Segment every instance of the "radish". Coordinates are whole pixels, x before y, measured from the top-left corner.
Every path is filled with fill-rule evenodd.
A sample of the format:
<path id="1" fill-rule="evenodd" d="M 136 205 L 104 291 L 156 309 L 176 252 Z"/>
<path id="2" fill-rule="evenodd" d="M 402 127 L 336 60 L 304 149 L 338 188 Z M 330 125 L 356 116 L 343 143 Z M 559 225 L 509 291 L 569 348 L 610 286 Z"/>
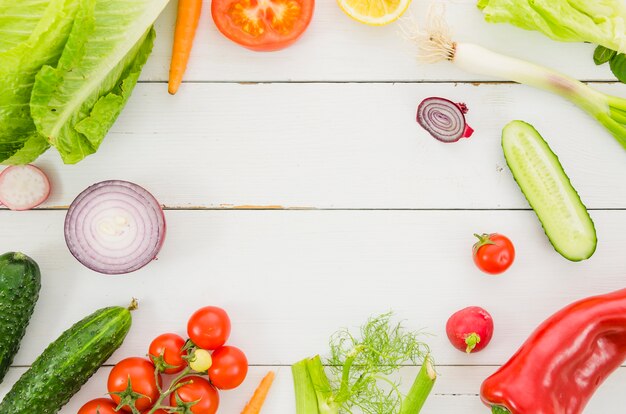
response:
<path id="1" fill-rule="evenodd" d="M 480 307 L 472 306 L 458 311 L 449 318 L 446 325 L 446 332 L 449 339 L 453 346 L 458 349 L 467 353 L 478 352 L 485 348 L 491 340 L 494 328 L 492 317 L 487 311 Z"/>
<path id="2" fill-rule="evenodd" d="M 49 179 L 42 170 L 32 165 L 20 165 L 7 167 L 0 175 L 0 203 L 12 210 L 20 211 L 31 209 L 41 204 L 48 198 L 50 191 L 50 186 Z"/>

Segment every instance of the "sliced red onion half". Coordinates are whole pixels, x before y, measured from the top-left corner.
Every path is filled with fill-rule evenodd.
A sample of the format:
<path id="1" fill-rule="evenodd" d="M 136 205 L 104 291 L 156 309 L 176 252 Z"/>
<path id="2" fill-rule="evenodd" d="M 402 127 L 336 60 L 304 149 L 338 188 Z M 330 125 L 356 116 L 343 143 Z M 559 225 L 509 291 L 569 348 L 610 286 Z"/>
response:
<path id="1" fill-rule="evenodd" d="M 68 211 L 65 222 L 65 237 L 68 248 L 75 258 L 85 266 L 97 272 L 108 274 L 124 274 L 138 270 L 156 258 L 165 238 L 166 226 L 163 212 L 157 200 L 145 189 L 133 183 L 115 180 L 94 184 L 82 192 L 73 202 Z"/>
<path id="2" fill-rule="evenodd" d="M 472 135 L 474 131 L 466 122 L 465 115 L 468 111 L 467 105 L 461 103 L 457 104 L 447 99 L 438 97 L 430 97 L 422 101 L 418 107 L 417 114 L 417 122 L 425 129 L 436 139 L 445 143 L 450 143 L 455 142 L 463 138 L 468 138 Z"/>

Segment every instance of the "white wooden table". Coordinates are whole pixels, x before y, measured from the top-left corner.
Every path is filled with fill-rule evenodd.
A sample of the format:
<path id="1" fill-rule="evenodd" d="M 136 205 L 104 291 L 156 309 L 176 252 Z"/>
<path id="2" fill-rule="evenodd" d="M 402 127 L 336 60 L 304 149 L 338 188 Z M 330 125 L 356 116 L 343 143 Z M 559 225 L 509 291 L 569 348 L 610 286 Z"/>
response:
<path id="1" fill-rule="evenodd" d="M 135 93 L 98 153 L 76 166 L 64 166 L 52 150 L 37 162 L 50 174 L 55 187 L 47 204 L 34 212 L 0 212 L 0 251 L 20 250 L 38 260 L 43 272 L 43 292 L 13 367 L 0 389 L 3 395 L 38 354 L 67 327 L 99 307 L 126 304 L 133 295 L 142 300 L 125 343 L 61 413 L 74 413 L 86 400 L 104 395 L 109 366 L 128 356 L 144 355 L 153 336 L 170 331 L 184 333 L 188 316 L 199 307 L 212 304 L 226 308 L 234 321 L 231 342 L 247 352 L 251 365 L 249 378 L 238 390 L 222 393 L 221 414 L 238 413 L 267 369 L 275 369 L 279 376 L 263 411 L 270 414 L 290 414 L 295 412 L 290 363 L 327 350 L 328 336 L 342 326 L 357 327 L 369 316 L 392 309 L 412 329 L 424 328 L 435 335 L 429 339 L 441 376 L 423 412 L 437 414 L 488 412 L 477 396 L 481 381 L 509 358 L 536 325 L 557 309 L 578 298 L 626 286 L 626 153 L 596 122 L 562 99 L 522 86 L 477 78 L 445 64 L 426 66 L 417 63 L 414 46 L 400 39 L 398 25 L 381 28 L 363 26 L 347 18 L 332 0 L 319 0 L 311 28 L 297 44 L 282 52 L 264 54 L 247 51 L 221 37 L 212 23 L 207 0 L 187 79 L 176 97 L 167 95 L 166 84 L 175 7 L 172 3 L 157 23 L 158 41 Z M 68 204 L 88 185 L 106 179 L 126 179 L 147 187 L 166 207 L 169 234 L 159 259 L 135 274 L 112 277 L 93 273 L 73 259 L 63 241 L 63 222 Z M 569 263 L 553 251 L 505 165 L 499 141 L 501 127 L 514 118 L 534 123 L 557 153 L 595 221 L 599 239 L 598 250 L 590 261 Z M 448 18 L 459 38 L 542 63 L 593 83 L 597 88 L 626 96 L 626 87 L 610 82 L 608 70 L 593 66 L 591 45 L 562 44 L 507 26 L 487 25 L 471 0 L 449 1 Z M 467 103 L 474 137 L 446 146 L 430 138 L 415 122 L 415 109 L 423 98 L 436 95 Z M 469 305 L 481 305 L 491 312 L 497 325 L 493 342 L 484 352 L 468 356 L 451 348 L 444 333 L 445 321 L 452 312 Z M 495 232 L 506 234 L 516 243 L 518 258 L 511 270 L 499 277 L 484 276 L 473 265 L 470 253 L 474 232 Z M 598 414 L 623 405 L 626 369 L 620 369 L 604 384 L 585 411 Z M 413 4 L 411 13 L 422 19 L 427 3 Z M 405 373 L 407 386 L 417 368 L 408 367 Z"/>

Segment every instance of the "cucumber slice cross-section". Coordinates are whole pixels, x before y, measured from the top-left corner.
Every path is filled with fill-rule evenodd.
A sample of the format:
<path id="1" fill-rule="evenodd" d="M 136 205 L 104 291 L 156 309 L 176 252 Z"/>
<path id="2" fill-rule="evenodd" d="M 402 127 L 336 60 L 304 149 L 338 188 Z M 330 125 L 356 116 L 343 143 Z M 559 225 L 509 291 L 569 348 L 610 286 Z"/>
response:
<path id="1" fill-rule="evenodd" d="M 502 145 L 506 161 L 518 185 L 539 219 L 547 236 L 557 252 L 571 261 L 580 261 L 590 258 L 596 250 L 597 238 L 594 224 L 586 208 L 570 181 L 557 157 L 542 137 L 532 125 L 522 121 L 512 121 L 504 127 L 502 134 Z"/>

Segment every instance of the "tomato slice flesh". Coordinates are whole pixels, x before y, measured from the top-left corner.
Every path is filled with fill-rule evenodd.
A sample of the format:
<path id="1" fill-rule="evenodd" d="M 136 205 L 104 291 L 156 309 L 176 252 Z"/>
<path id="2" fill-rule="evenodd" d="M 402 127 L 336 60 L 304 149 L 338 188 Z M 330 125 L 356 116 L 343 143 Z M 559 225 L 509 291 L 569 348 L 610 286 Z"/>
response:
<path id="1" fill-rule="evenodd" d="M 268 27 L 279 34 L 286 35 L 290 34 L 302 13 L 302 9 L 299 3 L 293 0 L 241 0 L 232 3 L 228 11 L 228 14 L 235 25 L 239 27 L 246 33 L 254 37 L 258 37 L 264 34 Z"/>
<path id="2" fill-rule="evenodd" d="M 257 50 L 276 50 L 287 46 L 297 39 L 306 29 L 311 19 L 315 0 L 213 0 L 212 12 L 214 20 L 222 33 L 232 40 L 244 46 Z"/>

